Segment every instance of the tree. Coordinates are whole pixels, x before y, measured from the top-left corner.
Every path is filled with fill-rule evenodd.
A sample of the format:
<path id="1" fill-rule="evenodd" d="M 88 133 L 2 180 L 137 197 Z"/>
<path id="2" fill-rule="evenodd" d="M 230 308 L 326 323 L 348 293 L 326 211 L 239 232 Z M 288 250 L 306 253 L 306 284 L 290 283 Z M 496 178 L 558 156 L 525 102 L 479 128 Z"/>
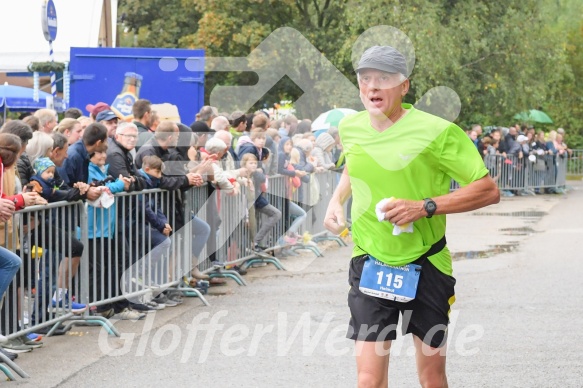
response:
<path id="1" fill-rule="evenodd" d="M 511 118 L 517 112 L 539 105 L 553 92 L 552 87 L 565 72 L 564 57 L 560 49 L 559 39 L 546 33 L 538 2 L 517 0 L 500 3 L 485 1 L 459 1 L 445 0 L 440 4 L 428 1 L 416 1 L 414 5 L 403 6 L 400 1 L 391 1 L 387 7 L 391 12 L 386 14 L 373 12 L 374 5 L 367 3 L 361 5 L 359 12 L 351 14 L 349 22 L 356 34 L 375 24 L 384 23 L 398 27 L 410 37 L 414 46 L 417 59 L 412 77 L 414 100 L 419 99 L 429 88 L 440 85 L 448 86 L 457 92 L 462 102 L 462 110 L 458 121 L 463 127 L 477 121 L 483 124 L 507 125 L 512 123 Z"/>
<path id="2" fill-rule="evenodd" d="M 342 42 L 342 35 L 336 32 L 342 26 L 344 1 L 317 0 L 251 1 L 253 0 L 241 1 L 215 0 L 217 1 L 191 1 L 203 16 L 199 23 L 199 29 L 194 33 L 183 37 L 180 42 L 184 47 L 204 47 L 210 57 L 246 57 L 271 33 L 281 27 L 292 27 L 302 33 L 320 52 L 333 53 Z M 260 108 L 265 104 L 270 105 L 284 99 L 296 100 L 303 93 L 289 78 L 285 77 L 255 105 Z M 207 80 L 205 92 L 207 98 L 213 87 L 218 84 L 254 84 L 257 80 L 257 75 L 246 73 L 207 73 Z M 301 52 L 284 52 L 280 51 L 278 55 L 284 55 L 286 61 L 293 62 L 301 75 L 308 78 L 318 67 L 312 57 Z M 320 101 L 325 101 L 327 93 L 323 85 L 319 85 Z M 313 116 L 320 113 L 316 109 L 299 113 L 306 116 Z"/>
<path id="3" fill-rule="evenodd" d="M 582 29 L 580 18 L 582 7 L 579 0 L 510 0 L 502 3 L 485 0 L 416 0 L 405 3 L 399 0 L 370 1 L 350 0 L 240 0 L 121 0 L 120 11 L 126 13 L 124 24 L 130 31 L 138 31 L 140 46 L 205 48 L 207 57 L 223 58 L 227 57 L 246 58 L 272 33 L 282 27 L 291 27 L 297 30 L 355 84 L 353 45 L 363 41 L 362 34 L 371 34 L 371 26 L 390 25 L 405 33 L 414 49 L 415 60 L 411 75 L 412 89 L 405 99 L 409 102 L 415 102 L 434 86 L 447 86 L 456 91 L 462 101 L 462 109 L 457 122 L 464 127 L 476 122 L 486 125 L 511 125 L 515 113 L 542 106 L 558 125 L 583 128 L 581 113 Z M 276 62 L 283 57 L 301 76 L 302 83 L 318 74 L 327 63 L 283 41 L 281 49 L 269 55 L 256 55 L 251 60 L 256 68 L 264 68 L 269 60 Z M 300 112 L 300 116 L 315 118 L 324 105 L 350 106 L 358 95 L 355 89 L 349 90 L 331 79 L 318 79 L 316 89 L 318 103 Z M 251 72 L 232 71 L 224 73 L 210 72 L 206 74 L 205 89 L 206 102 L 215 85 L 254 85 L 258 76 Z M 255 108 L 268 106 L 283 99 L 297 100 L 303 93 L 289 77 L 284 77 L 256 103 Z"/>
<path id="4" fill-rule="evenodd" d="M 123 22 L 124 34 L 137 35 L 137 47 L 157 47 L 170 48 L 181 47 L 180 40 L 184 35 L 195 33 L 198 28 L 198 23 L 201 15 L 194 6 L 188 6 L 188 1 L 180 0 L 120 0 L 118 7 Z M 130 45 L 134 45 L 134 39 L 129 39 Z"/>

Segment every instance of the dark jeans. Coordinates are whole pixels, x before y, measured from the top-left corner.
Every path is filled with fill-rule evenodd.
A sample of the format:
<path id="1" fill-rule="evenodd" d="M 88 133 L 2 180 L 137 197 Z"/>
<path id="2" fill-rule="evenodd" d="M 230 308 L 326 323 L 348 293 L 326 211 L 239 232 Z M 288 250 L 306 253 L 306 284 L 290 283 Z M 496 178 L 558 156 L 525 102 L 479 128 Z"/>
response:
<path id="1" fill-rule="evenodd" d="M 122 238 L 113 239 L 105 238 L 89 239 L 89 302 L 92 303 L 121 295 L 120 280 L 128 262 L 127 257 L 128 250 Z M 117 312 L 121 311 L 129 305 L 128 301 L 124 299 L 117 302 L 97 306 L 96 311 L 100 312 L 108 310 L 112 308 Z"/>

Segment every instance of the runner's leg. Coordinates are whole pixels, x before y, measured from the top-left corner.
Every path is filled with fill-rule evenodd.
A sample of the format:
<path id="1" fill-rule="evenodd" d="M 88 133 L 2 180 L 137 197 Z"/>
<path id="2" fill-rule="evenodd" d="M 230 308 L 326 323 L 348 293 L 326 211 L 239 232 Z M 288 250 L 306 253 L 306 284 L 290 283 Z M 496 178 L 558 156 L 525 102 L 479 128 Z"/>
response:
<path id="1" fill-rule="evenodd" d="M 417 336 L 413 334 L 413 338 L 416 351 L 416 358 L 418 375 L 420 383 L 422 387 L 436 387 L 447 388 L 448 386 L 446 374 L 446 344 L 441 348 L 434 348 L 426 344 Z"/>
<path id="2" fill-rule="evenodd" d="M 358 388 L 385 388 L 388 386 L 389 349 L 390 351 L 391 341 L 378 342 L 366 341 L 355 341 L 356 358 L 358 379 Z"/>

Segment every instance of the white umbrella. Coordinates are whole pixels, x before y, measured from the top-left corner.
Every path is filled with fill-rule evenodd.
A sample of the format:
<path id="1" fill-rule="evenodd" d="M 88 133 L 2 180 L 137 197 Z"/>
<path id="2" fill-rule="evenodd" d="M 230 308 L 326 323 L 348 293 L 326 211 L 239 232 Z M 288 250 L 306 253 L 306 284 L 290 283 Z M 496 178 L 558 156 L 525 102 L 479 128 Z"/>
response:
<path id="1" fill-rule="evenodd" d="M 311 129 L 313 133 L 320 130 L 327 130 L 331 127 L 337 127 L 342 118 L 348 115 L 353 114 L 358 112 L 354 110 L 346 108 L 336 108 L 321 114 L 312 124 Z"/>

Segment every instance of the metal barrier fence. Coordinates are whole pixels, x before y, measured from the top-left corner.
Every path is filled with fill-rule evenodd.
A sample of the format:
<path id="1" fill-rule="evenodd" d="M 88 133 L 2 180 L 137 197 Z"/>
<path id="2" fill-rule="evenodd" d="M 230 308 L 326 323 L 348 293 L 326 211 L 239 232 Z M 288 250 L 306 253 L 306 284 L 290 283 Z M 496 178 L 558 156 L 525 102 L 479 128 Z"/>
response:
<path id="1" fill-rule="evenodd" d="M 483 161 L 490 172 L 490 174 L 502 191 L 512 191 L 537 192 L 541 189 L 550 188 L 555 188 L 566 185 L 567 158 L 553 155 L 535 155 L 532 161 L 528 157 L 518 158 L 517 156 L 487 155 Z"/>
<path id="2" fill-rule="evenodd" d="M 571 151 L 572 153 L 568 160 L 567 174 L 573 176 L 583 176 L 583 149 L 576 149 Z"/>
<path id="3" fill-rule="evenodd" d="M 77 273 L 79 266 L 84 267 L 83 260 L 86 254 L 80 241 L 71 233 L 75 226 L 86 224 L 86 215 L 81 202 L 63 203 L 50 204 L 43 206 L 33 206 L 20 211 L 9 221 L 3 224 L 1 245 L 17 254 L 22 261 L 22 266 L 5 294 L 0 315 L 0 327 L 9 340 L 17 342 L 28 333 L 57 324 L 74 316 L 71 300 L 81 298 L 83 293 L 83 284 L 87 284 L 87 279 Z M 2 354 L 1 360 L 22 377 L 28 377 L 26 373 Z M 63 290 L 62 303 L 53 303 L 53 294 L 58 288 Z M 9 379 L 15 379 L 10 372 L 2 368 Z"/>

